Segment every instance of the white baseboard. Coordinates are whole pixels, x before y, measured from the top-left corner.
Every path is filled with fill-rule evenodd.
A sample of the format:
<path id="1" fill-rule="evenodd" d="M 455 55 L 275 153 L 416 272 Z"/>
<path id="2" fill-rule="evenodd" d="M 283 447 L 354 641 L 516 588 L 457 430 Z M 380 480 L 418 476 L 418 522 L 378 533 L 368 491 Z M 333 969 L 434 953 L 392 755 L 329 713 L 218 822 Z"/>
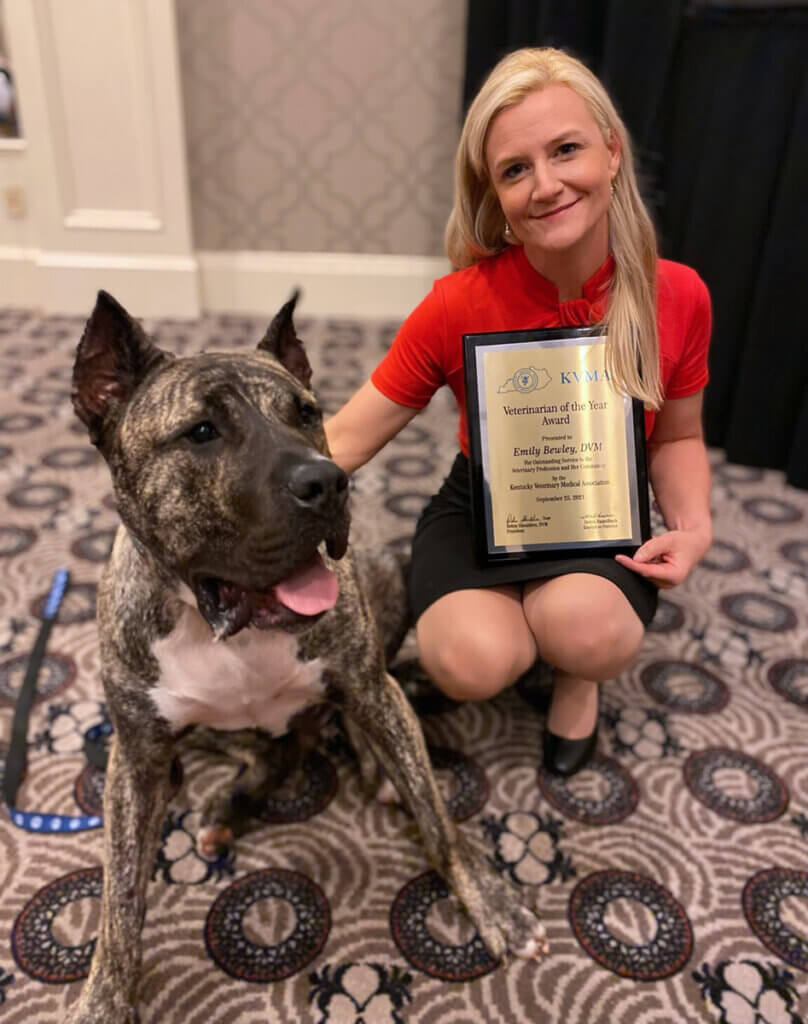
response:
<path id="1" fill-rule="evenodd" d="M 92 308 L 97 290 L 106 289 L 137 317 L 194 318 L 204 311 L 273 315 L 296 287 L 302 290 L 300 309 L 303 315 L 403 319 L 431 289 L 434 280 L 450 271 L 445 259 L 412 256 L 243 251 L 223 252 L 201 251 L 190 257 L 63 252 L 0 246 L 0 307 L 33 308 L 49 314 L 85 314 Z"/>
<path id="2" fill-rule="evenodd" d="M 38 250 L 8 246 L 0 246 L 0 308 L 11 308 L 30 309 L 37 308 L 39 304 L 36 293 L 35 274 L 35 260 Z"/>
<path id="3" fill-rule="evenodd" d="M 375 254 L 234 251 L 198 252 L 203 309 L 213 312 L 242 312 L 272 316 L 297 286 L 302 290 L 300 309 L 303 315 L 403 319 L 430 290 L 435 279 L 450 271 L 448 261 L 437 258 Z"/>
<path id="4" fill-rule="evenodd" d="M 137 317 L 168 317 L 191 318 L 200 314 L 198 265 L 194 258 L 49 251 L 8 247 L 0 247 L 0 306 L 33 309 L 49 314 L 88 314 L 94 304 L 97 291 L 103 289 L 109 292 Z"/>

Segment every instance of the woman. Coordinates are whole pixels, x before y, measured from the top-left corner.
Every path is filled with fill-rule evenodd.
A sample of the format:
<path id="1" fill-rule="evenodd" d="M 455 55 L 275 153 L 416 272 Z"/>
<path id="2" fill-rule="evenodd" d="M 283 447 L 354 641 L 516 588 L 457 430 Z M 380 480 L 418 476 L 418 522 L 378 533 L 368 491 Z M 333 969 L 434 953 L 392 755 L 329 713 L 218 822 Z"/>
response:
<path id="1" fill-rule="evenodd" d="M 554 687 L 544 740 L 544 765 L 550 771 L 569 776 L 584 765 L 597 745 L 597 686 L 624 670 L 636 655 L 657 605 L 657 589 L 681 583 L 710 546 L 709 467 L 701 429 L 702 392 L 707 380 L 706 355 L 710 329 L 710 301 L 704 284 L 690 268 L 658 259 L 653 227 L 638 191 L 627 132 L 602 85 L 580 62 L 556 49 L 526 49 L 507 56 L 493 70 L 469 109 L 456 156 L 454 206 L 446 230 L 446 248 L 456 271 L 441 280 L 404 323 L 389 352 L 366 383 L 325 426 L 333 457 L 349 473 L 364 463 L 407 424 L 440 385 L 449 384 L 459 403 L 461 452 L 443 486 L 424 511 L 415 533 L 410 591 L 420 660 L 436 685 L 454 700 L 485 700 L 515 682 L 539 657 L 554 667 Z M 644 543 L 633 556 L 566 558 L 522 567 L 477 568 L 472 554 L 466 417 L 461 340 L 463 334 L 597 323 L 608 323 L 607 364 L 614 387 L 645 402 L 650 480 L 668 531 Z"/>

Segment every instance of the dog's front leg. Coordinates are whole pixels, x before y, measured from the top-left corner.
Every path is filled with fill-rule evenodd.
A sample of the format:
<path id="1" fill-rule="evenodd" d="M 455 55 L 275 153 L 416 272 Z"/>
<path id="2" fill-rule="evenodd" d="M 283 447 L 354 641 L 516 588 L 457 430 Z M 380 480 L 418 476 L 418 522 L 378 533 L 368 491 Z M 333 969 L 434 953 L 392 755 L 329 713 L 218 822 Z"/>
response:
<path id="1" fill-rule="evenodd" d="M 474 850 L 450 818 L 436 783 L 420 725 L 402 690 L 392 677 L 386 674 L 380 686 L 360 687 L 348 694 L 345 710 L 363 730 L 376 755 L 419 825 L 430 861 L 449 883 L 468 912 L 489 952 L 498 958 L 508 951 L 523 957 L 537 957 L 547 950 L 545 931 L 533 909 L 523 905 L 523 894 L 499 875 L 486 858 Z"/>
<path id="2" fill-rule="evenodd" d="M 100 927 L 90 973 L 77 1002 L 67 1015 L 65 1024 L 137 1024 L 136 993 L 141 961 L 141 930 L 145 914 L 147 884 L 151 874 L 170 791 L 171 746 L 150 736 L 147 742 L 138 742 L 135 737 L 149 732 L 141 727 L 135 731 L 118 728 L 111 748 L 104 789 L 104 876 Z"/>

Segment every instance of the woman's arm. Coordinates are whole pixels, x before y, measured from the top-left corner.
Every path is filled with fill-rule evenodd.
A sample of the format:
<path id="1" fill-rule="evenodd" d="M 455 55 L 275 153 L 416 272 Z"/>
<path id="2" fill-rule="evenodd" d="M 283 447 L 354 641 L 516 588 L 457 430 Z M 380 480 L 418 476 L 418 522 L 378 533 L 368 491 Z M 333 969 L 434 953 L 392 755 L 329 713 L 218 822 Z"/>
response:
<path id="1" fill-rule="evenodd" d="M 669 531 L 652 538 L 640 547 L 632 558 L 617 556 L 619 562 L 663 588 L 680 584 L 710 547 L 712 540 L 710 501 L 710 471 L 702 430 L 702 407 L 703 391 L 685 398 L 666 400 L 657 417 L 649 443 L 649 474 L 654 493 Z"/>
<path id="2" fill-rule="evenodd" d="M 332 458 L 346 473 L 351 473 L 368 461 L 418 413 L 419 409 L 399 404 L 387 398 L 368 380 L 338 412 L 326 421 L 325 430 Z"/>

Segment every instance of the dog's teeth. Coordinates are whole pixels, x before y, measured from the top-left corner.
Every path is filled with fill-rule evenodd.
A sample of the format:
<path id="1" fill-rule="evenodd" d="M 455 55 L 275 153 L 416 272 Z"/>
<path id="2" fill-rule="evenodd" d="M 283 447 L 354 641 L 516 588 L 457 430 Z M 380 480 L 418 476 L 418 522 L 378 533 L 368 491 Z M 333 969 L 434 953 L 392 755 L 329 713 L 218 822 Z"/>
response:
<path id="1" fill-rule="evenodd" d="M 250 622 L 252 615 L 252 608 L 249 596 L 246 592 L 233 588 L 235 593 L 242 593 L 237 603 L 224 608 L 220 607 L 217 619 L 217 624 L 214 629 L 213 641 L 221 641 L 238 632 Z"/>

